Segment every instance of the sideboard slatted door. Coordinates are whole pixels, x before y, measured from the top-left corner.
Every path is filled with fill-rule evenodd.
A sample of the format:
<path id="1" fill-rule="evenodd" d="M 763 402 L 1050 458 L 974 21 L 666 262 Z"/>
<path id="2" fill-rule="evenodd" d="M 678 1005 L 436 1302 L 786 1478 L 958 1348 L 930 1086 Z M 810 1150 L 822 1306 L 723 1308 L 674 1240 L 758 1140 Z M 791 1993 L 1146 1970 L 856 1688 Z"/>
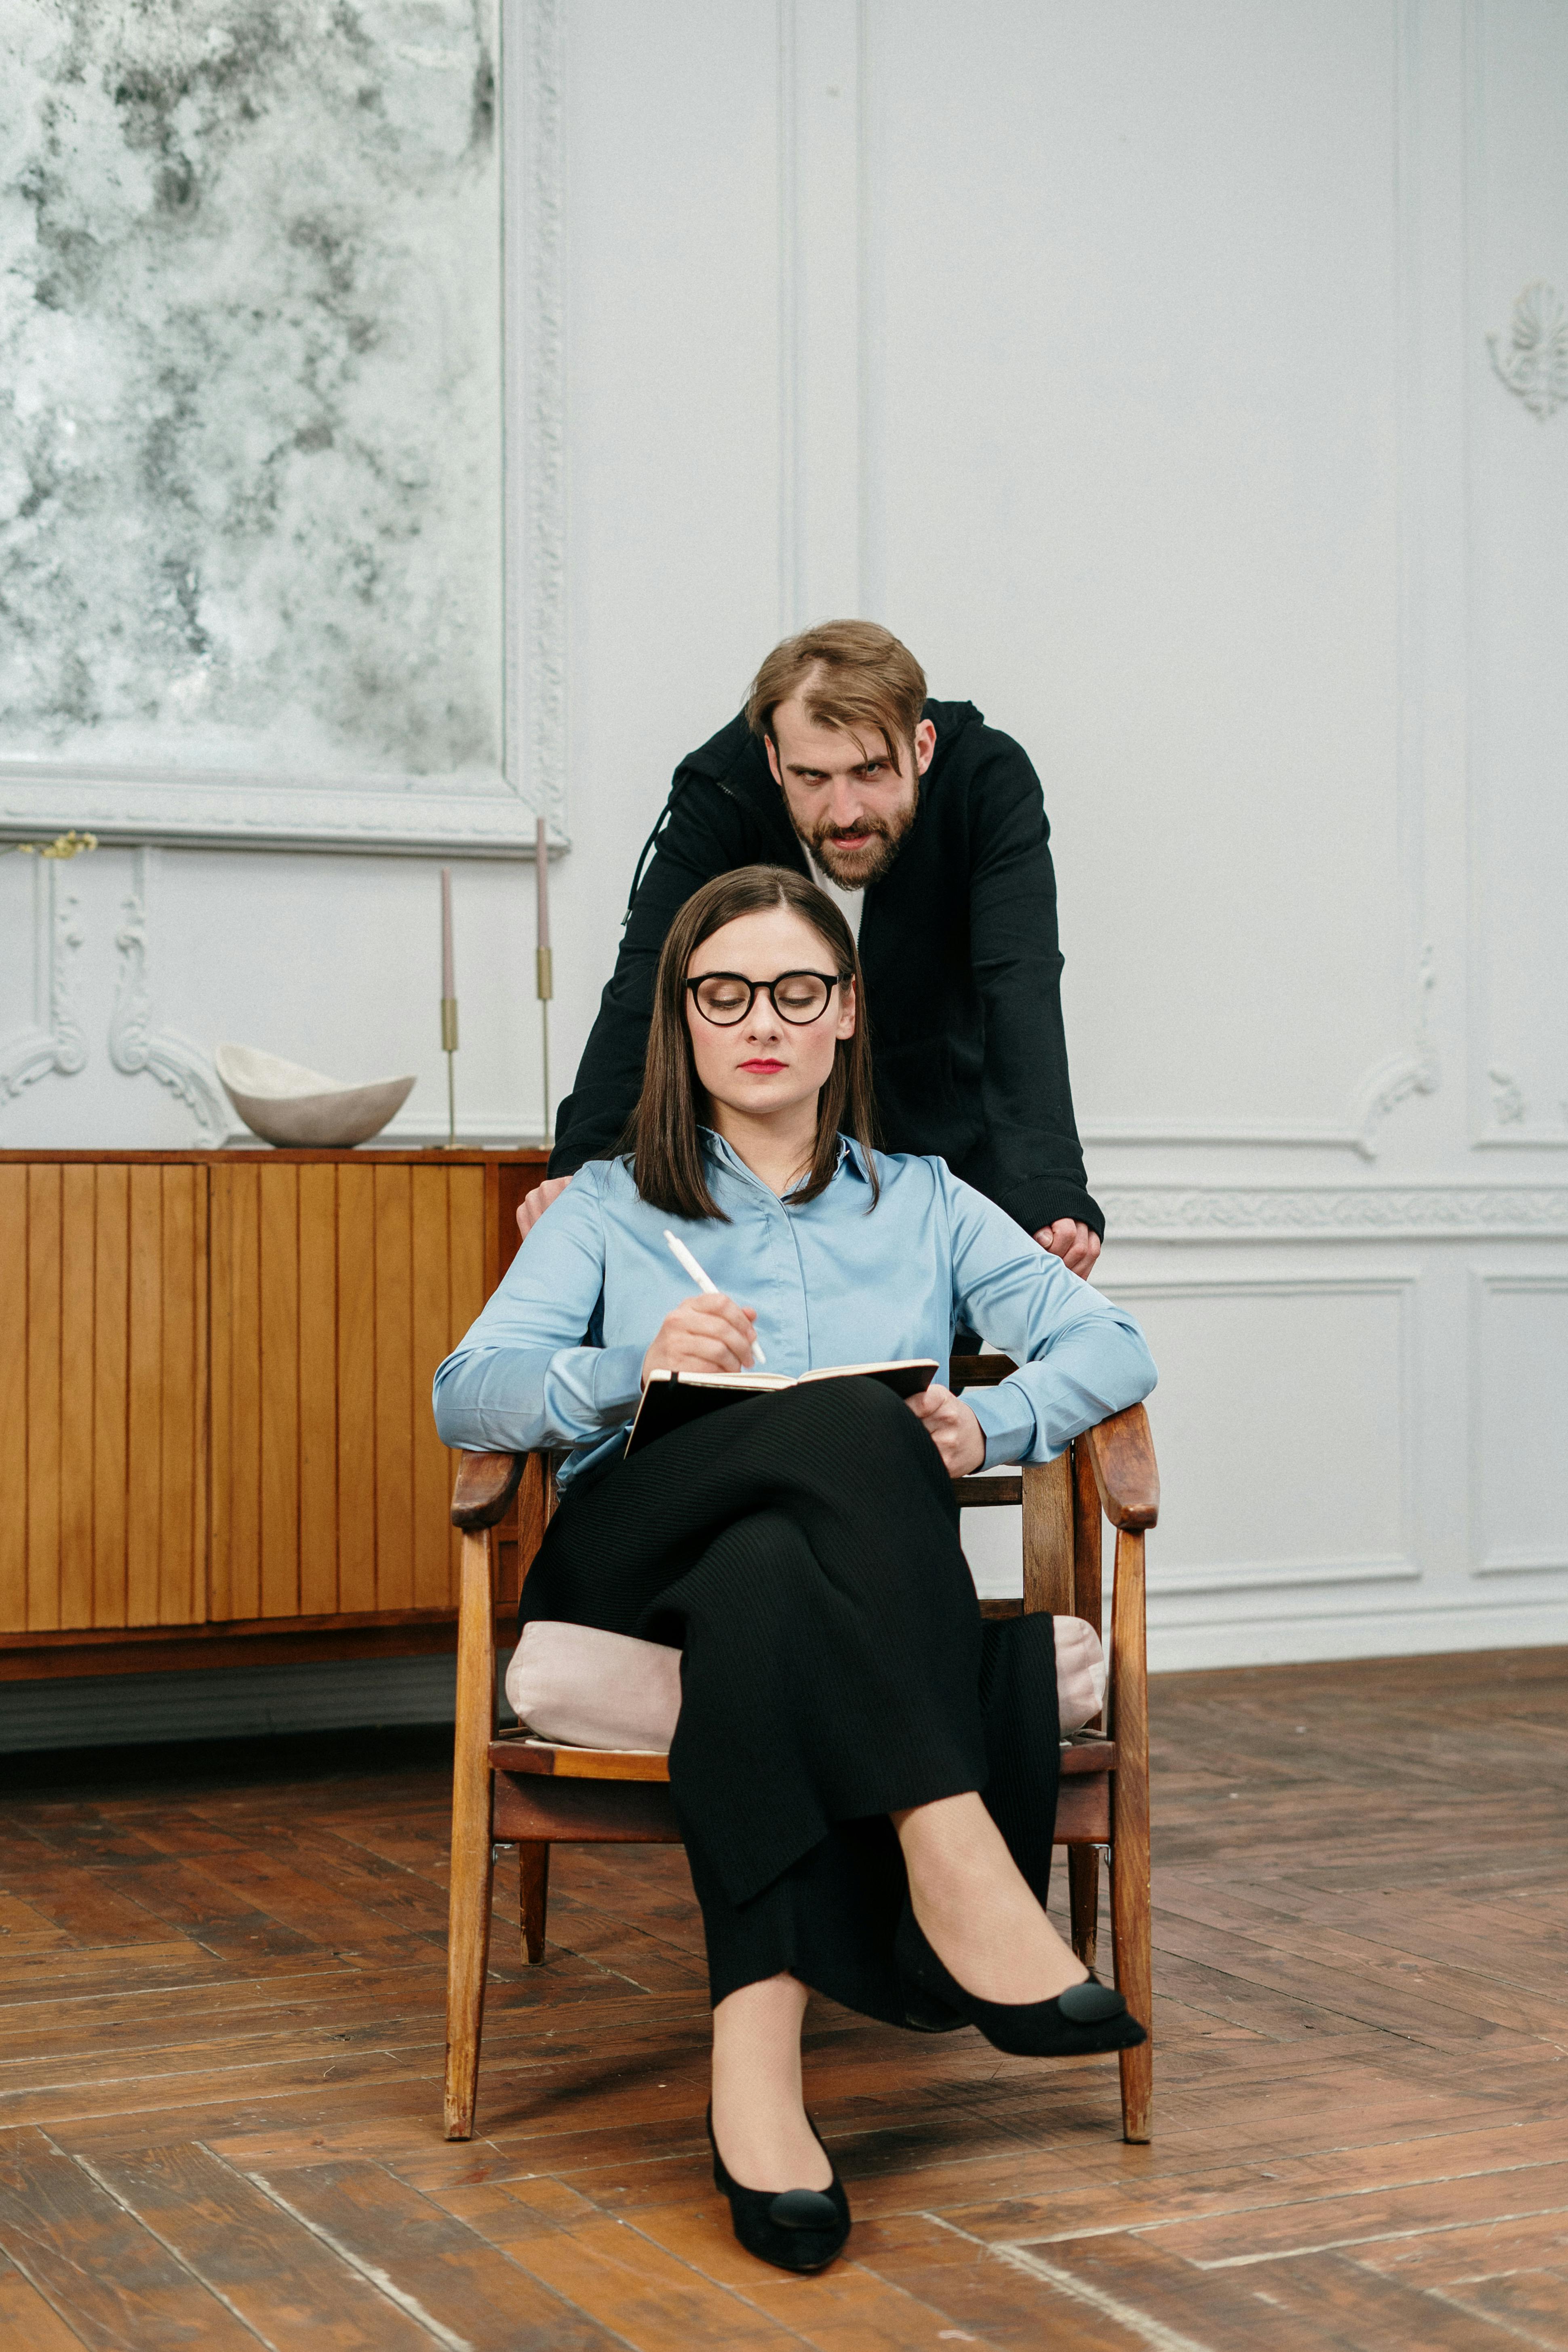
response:
<path id="1" fill-rule="evenodd" d="M 199 1622 L 206 1616 L 206 1412 L 207 1170 L 195 1166 L 40 1162 L 0 1166 L 0 1632 L 31 1632 Z"/>
<path id="2" fill-rule="evenodd" d="M 212 1616 L 216 1620 L 445 1611 L 456 1602 L 456 1541 L 447 1515 L 452 1465 L 435 1432 L 429 1403 L 432 1373 L 479 1311 L 483 1298 L 484 1169 L 468 1164 L 217 1162 L 212 1167 Z"/>

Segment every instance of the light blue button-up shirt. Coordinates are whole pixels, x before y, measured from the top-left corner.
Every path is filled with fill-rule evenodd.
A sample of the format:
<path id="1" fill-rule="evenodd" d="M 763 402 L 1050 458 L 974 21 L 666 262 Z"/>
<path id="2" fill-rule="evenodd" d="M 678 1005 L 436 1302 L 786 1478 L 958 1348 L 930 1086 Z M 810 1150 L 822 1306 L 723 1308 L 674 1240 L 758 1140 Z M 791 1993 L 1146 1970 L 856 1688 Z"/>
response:
<path id="1" fill-rule="evenodd" d="M 882 1191 L 876 1208 L 858 1148 L 846 1139 L 834 1179 L 815 1201 L 796 1207 L 778 1198 L 717 1135 L 704 1129 L 710 1190 L 730 1222 L 679 1219 L 641 1200 L 624 1160 L 588 1162 L 533 1227 L 481 1315 L 434 1377 L 435 1420 L 446 1444 L 479 1451 L 573 1448 L 562 1485 L 621 1445 L 640 1396 L 642 1359 L 666 1315 L 693 1291 L 663 1236 L 676 1231 L 720 1289 L 755 1312 L 768 1371 L 794 1375 L 837 1364 L 934 1357 L 945 1382 L 954 1330 L 963 1322 L 1013 1356 L 1020 1368 L 995 1388 L 964 1393 L 986 1437 L 985 1465 L 1054 1458 L 1075 1434 L 1148 1394 L 1157 1375 L 1137 1322 L 1050 1256 L 986 1197 L 954 1177 L 940 1157 L 877 1155 Z"/>

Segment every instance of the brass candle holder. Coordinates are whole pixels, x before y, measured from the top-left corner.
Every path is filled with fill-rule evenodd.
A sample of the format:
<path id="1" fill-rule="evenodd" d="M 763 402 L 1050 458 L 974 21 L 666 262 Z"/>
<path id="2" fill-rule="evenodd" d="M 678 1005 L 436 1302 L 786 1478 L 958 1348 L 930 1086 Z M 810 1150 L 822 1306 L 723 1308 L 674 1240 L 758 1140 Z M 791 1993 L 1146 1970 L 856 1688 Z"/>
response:
<path id="1" fill-rule="evenodd" d="M 542 1087 L 542 1141 L 548 1150 L 552 1140 L 552 1104 L 549 1061 L 549 1006 L 552 994 L 552 962 L 551 943 L 548 879 L 549 844 L 547 820 L 542 814 L 536 820 L 534 853 L 536 900 L 536 992 L 541 1004 Z"/>
<path id="2" fill-rule="evenodd" d="M 552 952 L 549 945 L 536 948 L 536 991 L 541 1005 L 542 1064 L 542 1128 L 544 1141 L 548 1145 L 552 1139 L 551 1126 L 550 1051 L 549 1039 L 549 1008 L 552 994 Z"/>
<path id="3" fill-rule="evenodd" d="M 448 1129 L 447 1148 L 456 1148 L 455 1083 L 455 1057 L 458 1045 L 458 1004 L 456 996 L 441 998 L 441 1044 L 447 1057 L 448 1086 Z"/>

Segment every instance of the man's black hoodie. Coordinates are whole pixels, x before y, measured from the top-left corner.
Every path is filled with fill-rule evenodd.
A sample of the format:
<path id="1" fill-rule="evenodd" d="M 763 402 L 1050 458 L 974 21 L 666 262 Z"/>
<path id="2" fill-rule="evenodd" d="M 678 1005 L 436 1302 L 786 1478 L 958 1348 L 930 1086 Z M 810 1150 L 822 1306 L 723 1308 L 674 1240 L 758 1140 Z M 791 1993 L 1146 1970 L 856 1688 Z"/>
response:
<path id="1" fill-rule="evenodd" d="M 973 704 L 926 702 L 924 715 L 936 728 L 935 755 L 921 782 L 919 812 L 887 874 L 866 890 L 859 936 L 882 1143 L 891 1150 L 935 1154 L 1031 1232 L 1065 1216 L 1103 1232 L 1103 1217 L 1088 1192 L 1072 1107 L 1060 1004 L 1055 882 L 1040 783 L 1022 747 L 987 724 Z M 680 763 L 572 1093 L 560 1106 L 552 1175 L 615 1153 L 640 1089 L 657 959 L 676 910 L 715 875 L 756 862 L 812 872 L 763 749 L 741 715 Z"/>

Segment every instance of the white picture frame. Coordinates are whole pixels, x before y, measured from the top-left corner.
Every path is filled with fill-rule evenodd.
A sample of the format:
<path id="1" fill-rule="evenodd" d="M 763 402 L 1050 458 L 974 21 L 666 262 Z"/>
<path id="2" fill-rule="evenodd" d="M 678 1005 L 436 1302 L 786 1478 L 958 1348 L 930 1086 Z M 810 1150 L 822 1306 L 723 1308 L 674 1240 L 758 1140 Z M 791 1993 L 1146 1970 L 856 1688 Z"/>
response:
<path id="1" fill-rule="evenodd" d="M 174 764 L 165 737 L 147 759 L 96 761 L 76 745 L 59 756 L 16 755 L 0 731 L 0 839 L 41 839 L 75 826 L 108 842 L 457 856 L 532 856 L 539 815 L 547 817 L 552 846 L 565 841 L 564 355 L 562 130 L 563 0 L 498 0 L 494 18 L 498 59 L 500 234 L 498 367 L 501 489 L 497 698 L 500 710 L 500 758 L 448 773 L 419 773 L 380 765 L 311 773 L 306 764 L 261 761 L 253 767 Z"/>

